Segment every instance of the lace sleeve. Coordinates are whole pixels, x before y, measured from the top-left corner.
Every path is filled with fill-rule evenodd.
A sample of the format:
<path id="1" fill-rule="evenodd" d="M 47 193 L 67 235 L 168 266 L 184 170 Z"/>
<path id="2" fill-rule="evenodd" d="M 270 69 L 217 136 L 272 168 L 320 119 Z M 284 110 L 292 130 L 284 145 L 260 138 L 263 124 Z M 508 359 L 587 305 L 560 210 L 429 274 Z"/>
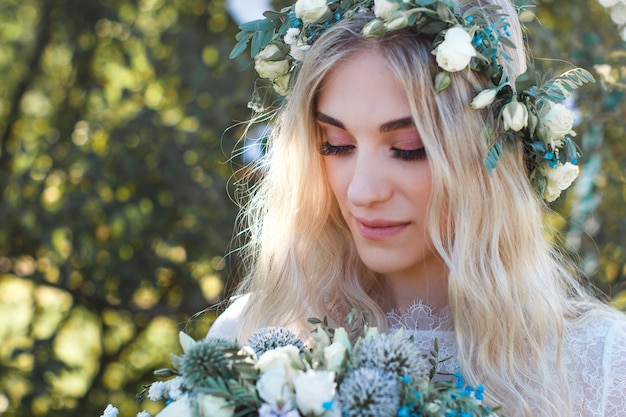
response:
<path id="1" fill-rule="evenodd" d="M 603 359 L 603 372 L 605 376 L 604 392 L 605 398 L 604 417 L 626 417 L 626 321 L 620 320 L 616 320 L 611 327 L 607 334 Z"/>
<path id="2" fill-rule="evenodd" d="M 232 341 L 236 341 L 238 325 L 242 311 L 247 303 L 249 296 L 245 295 L 238 298 L 221 314 L 218 317 L 212 325 L 206 337 L 220 338 Z"/>

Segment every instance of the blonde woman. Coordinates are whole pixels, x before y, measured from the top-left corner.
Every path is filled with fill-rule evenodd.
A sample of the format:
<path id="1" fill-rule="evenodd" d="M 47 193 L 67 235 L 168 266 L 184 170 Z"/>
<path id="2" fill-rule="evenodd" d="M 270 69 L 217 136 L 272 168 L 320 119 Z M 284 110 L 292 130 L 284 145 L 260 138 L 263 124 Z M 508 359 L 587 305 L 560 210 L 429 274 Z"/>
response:
<path id="1" fill-rule="evenodd" d="M 310 332 L 309 317 L 326 317 L 339 326 L 351 310 L 366 312 L 368 324 L 390 331 L 402 328 L 427 352 L 436 337 L 445 356 L 453 356 L 440 370 L 451 372 L 459 365 L 468 380 L 488 387 L 487 403 L 503 404 L 506 416 L 626 416 L 626 320 L 622 314 L 599 303 L 578 283 L 578 273 L 547 240 L 542 218 L 547 206 L 575 178 L 577 156 L 570 141 L 571 123 L 554 90 L 516 90 L 515 78 L 525 71 L 526 61 L 521 32 L 514 8 L 506 1 L 481 2 L 448 12 L 422 13 L 422 2 L 298 0 L 281 30 L 256 56 L 256 69 L 286 98 L 275 120 L 267 154 L 258 167 L 259 178 L 242 213 L 249 242 L 242 250 L 248 269 L 234 302 L 215 322 L 208 336 L 245 341 L 256 328 L 273 325 L 286 326 L 306 340 Z M 581 71 L 579 84 L 588 81 Z"/>

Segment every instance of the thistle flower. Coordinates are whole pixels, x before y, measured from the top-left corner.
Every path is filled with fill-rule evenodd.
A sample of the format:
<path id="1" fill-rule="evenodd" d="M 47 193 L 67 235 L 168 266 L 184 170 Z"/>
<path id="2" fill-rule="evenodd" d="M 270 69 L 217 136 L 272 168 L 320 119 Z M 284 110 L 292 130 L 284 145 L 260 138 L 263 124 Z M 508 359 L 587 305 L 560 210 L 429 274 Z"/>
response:
<path id="1" fill-rule="evenodd" d="M 258 357 L 267 351 L 290 345 L 296 346 L 301 352 L 304 348 L 304 345 L 302 341 L 296 337 L 294 333 L 286 329 L 278 327 L 265 327 L 267 328 L 262 328 L 251 334 L 248 340 L 248 346 L 252 348 Z"/>
<path id="2" fill-rule="evenodd" d="M 407 339 L 387 334 L 381 334 L 376 337 L 367 337 L 361 340 L 357 347 L 356 355 L 356 367 L 366 366 L 364 367 L 379 368 L 398 376 L 408 376 L 417 380 L 428 378 L 429 367 L 424 357 L 414 343 Z"/>
<path id="3" fill-rule="evenodd" d="M 239 349 L 237 345 L 224 339 L 213 338 L 200 341 L 187 349 L 182 357 L 179 357 L 179 371 L 182 375 L 186 387 L 193 389 L 206 385 L 207 381 L 212 381 L 219 377 L 226 379 L 235 378 L 236 376 L 232 368 L 233 357 Z"/>
<path id="4" fill-rule="evenodd" d="M 390 372 L 375 368 L 361 367 L 351 372 L 342 382 L 339 387 L 338 394 L 338 400 L 341 405 L 342 415 L 345 417 L 390 417 L 395 416 L 400 405 L 400 399 L 395 376 Z"/>

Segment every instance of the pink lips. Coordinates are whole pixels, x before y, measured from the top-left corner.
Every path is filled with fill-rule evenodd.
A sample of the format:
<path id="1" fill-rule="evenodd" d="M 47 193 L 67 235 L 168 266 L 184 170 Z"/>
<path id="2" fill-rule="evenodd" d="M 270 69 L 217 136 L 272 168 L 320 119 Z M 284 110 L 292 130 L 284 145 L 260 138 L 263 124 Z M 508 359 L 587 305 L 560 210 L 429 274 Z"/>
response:
<path id="1" fill-rule="evenodd" d="M 356 223 L 359 233 L 364 239 L 381 241 L 392 237 L 403 231 L 409 224 L 405 222 L 396 222 L 381 220 L 366 220 L 355 218 Z"/>

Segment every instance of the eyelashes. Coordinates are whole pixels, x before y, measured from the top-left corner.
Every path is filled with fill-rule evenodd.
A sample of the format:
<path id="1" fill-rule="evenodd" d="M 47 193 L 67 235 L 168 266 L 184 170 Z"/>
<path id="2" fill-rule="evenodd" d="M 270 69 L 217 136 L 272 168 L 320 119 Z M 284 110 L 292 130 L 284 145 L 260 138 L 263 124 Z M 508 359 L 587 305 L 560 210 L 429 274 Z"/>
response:
<path id="1" fill-rule="evenodd" d="M 342 155 L 346 154 L 351 151 L 355 147 L 352 145 L 338 145 L 340 146 L 331 145 L 328 141 L 324 141 L 321 145 L 320 149 L 320 153 L 324 156 L 337 155 Z"/>
<path id="2" fill-rule="evenodd" d="M 420 147 L 422 148 L 412 150 L 408 150 L 400 149 L 393 148 L 394 153 L 394 157 L 402 160 L 409 161 L 425 160 L 427 157 L 426 151 L 424 147 Z"/>
<path id="3" fill-rule="evenodd" d="M 394 158 L 406 161 L 412 161 L 423 160 L 427 158 L 426 151 L 424 147 L 417 149 L 409 150 L 392 148 Z M 331 145 L 327 140 L 321 144 L 320 151 L 321 155 L 326 156 L 330 156 L 335 155 L 339 156 L 347 154 L 356 147 L 353 145 Z"/>

